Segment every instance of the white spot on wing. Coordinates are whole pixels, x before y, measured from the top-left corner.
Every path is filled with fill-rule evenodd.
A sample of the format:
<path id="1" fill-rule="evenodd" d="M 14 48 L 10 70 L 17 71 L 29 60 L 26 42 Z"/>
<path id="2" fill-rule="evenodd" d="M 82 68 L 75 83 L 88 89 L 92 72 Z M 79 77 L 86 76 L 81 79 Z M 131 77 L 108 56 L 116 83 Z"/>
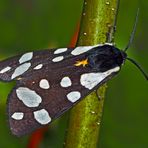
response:
<path id="1" fill-rule="evenodd" d="M 45 79 L 43 79 L 39 82 L 39 86 L 44 89 L 49 89 L 50 87 L 49 82 Z"/>
<path id="2" fill-rule="evenodd" d="M 18 87 L 20 88 L 16 89 L 16 94 L 19 99 L 20 100 L 28 107 L 38 107 L 39 105 L 42 101 L 41 97 L 34 91 L 29 89 L 30 88 L 22 87 Z"/>
<path id="3" fill-rule="evenodd" d="M 105 45 L 108 45 L 113 46 L 115 44 L 111 43 L 105 43 Z"/>
<path id="4" fill-rule="evenodd" d="M 83 46 L 77 47 L 70 53 L 73 55 L 79 55 L 88 51 L 95 47 L 99 46 L 97 45 L 93 46 Z"/>
<path id="5" fill-rule="evenodd" d="M 10 70 L 12 68 L 8 66 L 4 68 L 0 71 L 1 74 L 6 72 Z"/>
<path id="6" fill-rule="evenodd" d="M 48 113 L 45 109 L 40 109 L 42 110 L 34 111 L 34 117 L 36 120 L 38 122 L 43 125 L 48 124 L 50 121 L 51 123 L 51 118 Z"/>
<path id="7" fill-rule="evenodd" d="M 33 52 L 28 52 L 30 53 L 25 53 L 24 56 L 23 54 L 19 60 L 19 62 L 20 64 L 25 62 L 31 60 L 33 56 Z"/>
<path id="8" fill-rule="evenodd" d="M 60 83 L 61 86 L 64 87 L 68 87 L 72 85 L 72 83 L 69 77 L 66 77 L 62 78 L 62 79 Z"/>
<path id="9" fill-rule="evenodd" d="M 20 112 L 15 112 L 11 117 L 16 120 L 22 120 L 24 116 L 24 113 Z"/>
<path id="10" fill-rule="evenodd" d="M 54 54 L 59 54 L 67 51 L 67 48 L 60 48 L 56 50 L 55 49 Z"/>
<path id="11" fill-rule="evenodd" d="M 11 77 L 11 79 L 15 79 L 14 78 L 21 75 L 29 69 L 31 65 L 31 63 L 25 63 L 16 68 L 14 72 Z"/>
<path id="12" fill-rule="evenodd" d="M 37 70 L 42 68 L 43 66 L 43 64 L 40 64 L 36 66 L 35 65 L 34 69 Z"/>
<path id="13" fill-rule="evenodd" d="M 76 91 L 73 91 L 67 94 L 67 96 L 68 100 L 73 103 L 80 99 L 81 95 L 80 92 Z"/>
<path id="14" fill-rule="evenodd" d="M 62 56 L 57 56 L 59 57 L 55 57 L 52 61 L 54 62 L 58 62 L 63 60 L 65 58 Z"/>
<path id="15" fill-rule="evenodd" d="M 82 74 L 80 80 L 81 85 L 84 86 L 84 87 L 89 89 L 90 90 L 93 88 L 108 76 L 111 74 L 120 70 L 120 67 L 116 67 L 114 68 L 102 73 L 101 72 L 95 73 L 90 73 Z"/>

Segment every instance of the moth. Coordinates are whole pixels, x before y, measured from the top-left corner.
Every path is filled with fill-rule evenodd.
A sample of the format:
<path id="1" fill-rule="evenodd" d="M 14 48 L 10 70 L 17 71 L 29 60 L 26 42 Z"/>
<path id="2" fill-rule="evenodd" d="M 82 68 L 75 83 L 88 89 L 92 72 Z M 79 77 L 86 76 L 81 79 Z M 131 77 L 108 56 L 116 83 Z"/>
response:
<path id="1" fill-rule="evenodd" d="M 133 63 L 137 66 L 148 80 L 148 77 L 138 64 L 133 60 L 127 57 L 126 51 L 129 47 L 132 41 L 134 32 L 136 27 L 134 26 L 133 32 L 128 45 L 124 51 L 120 50 L 111 43 L 100 44 L 92 46 L 83 46 L 72 48 L 59 48 L 50 50 L 46 50 L 30 52 L 10 58 L 0 62 L 0 80 L 6 82 L 16 80 L 16 86 L 12 90 L 8 97 L 7 108 L 8 115 L 10 128 L 14 135 L 21 136 L 31 132 L 38 128 L 39 128 L 50 123 L 55 119 L 62 115 L 66 111 L 80 101 L 91 92 L 95 90 L 99 87 L 104 83 L 115 76 L 120 70 L 126 59 L 130 60 Z"/>

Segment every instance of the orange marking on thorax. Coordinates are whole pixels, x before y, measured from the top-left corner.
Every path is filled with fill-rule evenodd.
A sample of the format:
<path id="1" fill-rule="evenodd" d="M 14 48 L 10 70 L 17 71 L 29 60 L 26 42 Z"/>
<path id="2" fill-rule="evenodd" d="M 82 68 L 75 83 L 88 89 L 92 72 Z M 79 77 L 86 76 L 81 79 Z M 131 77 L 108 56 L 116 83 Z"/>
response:
<path id="1" fill-rule="evenodd" d="M 81 66 L 81 64 L 84 68 L 88 63 L 88 59 L 87 59 L 80 61 L 75 61 L 77 62 L 73 65 L 77 66 Z"/>

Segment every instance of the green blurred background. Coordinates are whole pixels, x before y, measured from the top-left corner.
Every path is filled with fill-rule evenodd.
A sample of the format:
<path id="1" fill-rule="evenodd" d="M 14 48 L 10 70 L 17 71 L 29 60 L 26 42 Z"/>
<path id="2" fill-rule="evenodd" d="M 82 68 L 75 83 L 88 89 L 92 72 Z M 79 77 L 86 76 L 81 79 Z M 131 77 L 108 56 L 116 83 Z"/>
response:
<path id="1" fill-rule="evenodd" d="M 68 46 L 73 35 L 81 15 L 83 0 L 75 0 L 71 1 L 67 0 L 16 0 L 0 0 L 0 58 L 1 60 L 14 55 L 28 51 L 38 49 L 42 49 L 50 47 L 64 47 Z M 107 98 L 106 96 L 103 118 L 98 147 L 101 148 L 148 148 L 148 121 L 147 117 L 148 109 L 148 86 L 146 81 L 140 73 L 132 64 L 127 61 L 119 75 L 108 83 Z M 138 61 L 148 73 L 148 28 L 148 1 L 144 0 L 121 0 L 117 24 L 117 30 L 115 40 L 117 47 L 121 48 L 121 49 L 125 47 L 128 41 L 133 25 L 138 6 L 140 8 L 140 12 L 137 30 L 132 47 L 128 51 L 128 55 Z M 0 148 L 27 148 L 29 136 L 19 138 L 12 136 L 8 128 L 6 112 L 6 100 L 10 90 L 14 85 L 14 83 L 8 84 L 0 83 Z M 68 112 L 65 115 L 51 124 L 44 136 L 44 138 L 40 145 L 41 148 L 61 148 L 63 144 L 64 135 L 68 117 Z"/>

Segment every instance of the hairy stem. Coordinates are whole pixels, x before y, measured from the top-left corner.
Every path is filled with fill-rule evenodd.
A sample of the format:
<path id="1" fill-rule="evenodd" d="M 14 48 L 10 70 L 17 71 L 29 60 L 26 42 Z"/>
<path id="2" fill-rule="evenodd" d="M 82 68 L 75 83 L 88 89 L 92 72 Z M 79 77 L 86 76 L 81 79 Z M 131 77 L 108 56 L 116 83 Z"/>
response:
<path id="1" fill-rule="evenodd" d="M 103 105 L 105 97 L 106 85 L 103 86 L 98 89 L 99 96 L 99 100 L 95 92 L 93 92 L 72 109 L 70 114 L 70 118 L 69 125 L 64 147 L 67 148 L 96 148 L 98 143 L 100 126 L 103 109 Z M 81 22 L 80 29 L 79 37 L 78 40 L 77 45 L 93 45 L 101 43 L 110 42 L 114 41 L 113 40 L 114 33 L 115 29 L 115 25 L 117 13 L 118 4 L 118 0 L 85 0 L 84 3 Z"/>

